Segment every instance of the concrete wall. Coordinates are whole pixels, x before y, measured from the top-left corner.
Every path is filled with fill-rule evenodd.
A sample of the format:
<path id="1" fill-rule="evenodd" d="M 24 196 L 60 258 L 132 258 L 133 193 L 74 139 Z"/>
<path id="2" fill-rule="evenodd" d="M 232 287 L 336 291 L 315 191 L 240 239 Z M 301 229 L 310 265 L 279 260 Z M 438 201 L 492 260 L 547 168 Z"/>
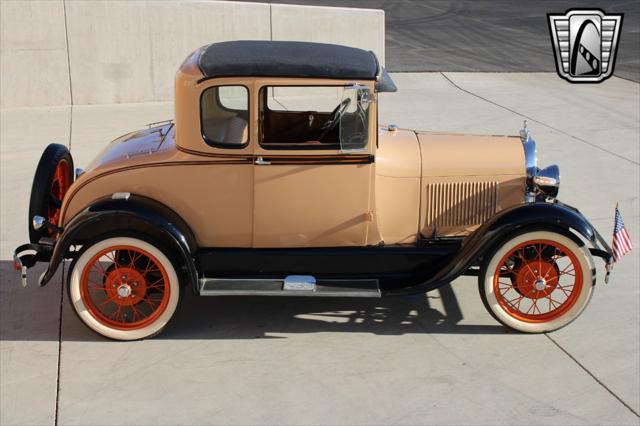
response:
<path id="1" fill-rule="evenodd" d="M 0 4 L 1 24 L 1 61 L 0 100 L 2 108 L 38 106 L 167 101 L 173 98 L 173 77 L 178 66 L 191 51 L 210 42 L 240 39 L 298 40 L 337 43 L 373 50 L 384 64 L 384 12 L 380 10 L 212 1 L 175 0 L 161 1 L 74 1 L 70 0 L 18 1 L 1 0 Z"/>
<path id="2" fill-rule="evenodd" d="M 0 103 L 2 107 L 13 106 L 64 105 L 70 103 L 69 80 L 63 4 L 61 0 L 45 1 L 0 1 Z"/>

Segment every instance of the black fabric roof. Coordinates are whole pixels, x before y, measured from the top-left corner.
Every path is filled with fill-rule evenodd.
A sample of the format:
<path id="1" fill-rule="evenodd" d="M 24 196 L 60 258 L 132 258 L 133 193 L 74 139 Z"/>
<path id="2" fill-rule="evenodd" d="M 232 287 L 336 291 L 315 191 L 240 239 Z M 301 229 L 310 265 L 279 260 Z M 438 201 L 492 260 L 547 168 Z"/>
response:
<path id="1" fill-rule="evenodd" d="M 201 53 L 198 64 L 205 77 L 244 76 L 287 77 L 307 77 L 373 80 L 378 75 L 379 65 L 374 53 L 357 48 L 330 44 L 288 41 L 231 41 L 227 42 L 214 43 L 204 47 Z"/>

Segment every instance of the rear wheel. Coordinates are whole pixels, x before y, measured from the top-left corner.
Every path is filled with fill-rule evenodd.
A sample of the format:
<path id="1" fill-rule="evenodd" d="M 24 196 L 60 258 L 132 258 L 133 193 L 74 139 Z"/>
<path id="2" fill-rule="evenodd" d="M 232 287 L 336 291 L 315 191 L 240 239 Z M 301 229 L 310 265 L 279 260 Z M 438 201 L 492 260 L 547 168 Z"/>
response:
<path id="1" fill-rule="evenodd" d="M 485 264 L 479 278 L 479 288 L 483 302 L 490 313 L 502 324 L 522 332 L 538 333 L 556 330 L 570 323 L 584 310 L 592 294 L 593 282 L 592 261 L 589 254 L 573 240 L 559 233 L 546 231 L 537 231 L 522 234 L 513 238 L 497 249 Z"/>
<path id="2" fill-rule="evenodd" d="M 29 235 L 31 243 L 36 243 L 43 237 L 56 237 L 48 228 L 34 229 L 32 223 L 33 217 L 37 215 L 46 218 L 51 224 L 59 226 L 62 202 L 70 186 L 73 182 L 74 172 L 73 160 L 68 150 L 64 145 L 56 144 L 49 144 L 43 153 L 37 167 L 32 187 L 29 209 Z"/>
<path id="3" fill-rule="evenodd" d="M 72 304 L 80 319 L 89 327 L 101 335 L 118 340 L 133 340 L 151 337 L 159 333 L 173 316 L 179 300 L 180 290 L 178 279 L 174 266 L 166 255 L 156 246 L 140 239 L 127 237 L 115 237 L 99 241 L 89 245 L 72 265 L 69 281 L 69 293 Z"/>

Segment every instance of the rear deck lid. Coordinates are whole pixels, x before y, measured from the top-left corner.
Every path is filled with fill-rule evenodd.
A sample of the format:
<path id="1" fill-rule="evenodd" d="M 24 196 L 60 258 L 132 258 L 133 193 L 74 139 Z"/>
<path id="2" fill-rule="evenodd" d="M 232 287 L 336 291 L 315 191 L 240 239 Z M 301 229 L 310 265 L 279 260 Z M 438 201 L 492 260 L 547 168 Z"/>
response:
<path id="1" fill-rule="evenodd" d="M 152 157 L 154 153 L 158 152 L 165 141 L 173 138 L 174 128 L 173 122 L 165 122 L 154 127 L 152 123 L 149 128 L 132 132 L 119 137 L 108 144 L 87 167 L 86 171 L 107 166 L 115 166 L 122 163 L 141 161 L 146 161 Z"/>

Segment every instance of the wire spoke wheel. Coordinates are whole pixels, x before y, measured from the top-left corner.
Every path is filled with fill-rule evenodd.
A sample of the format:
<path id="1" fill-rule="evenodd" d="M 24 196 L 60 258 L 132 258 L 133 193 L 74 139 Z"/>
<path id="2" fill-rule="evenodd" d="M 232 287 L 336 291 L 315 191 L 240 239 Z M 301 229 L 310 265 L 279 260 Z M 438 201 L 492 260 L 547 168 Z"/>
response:
<path id="1" fill-rule="evenodd" d="M 517 235 L 508 240 L 486 259 L 479 277 L 479 288 L 484 305 L 492 316 L 504 325 L 519 331 L 537 333 L 556 330 L 566 325 L 578 317 L 590 300 L 595 280 L 593 262 L 587 250 L 573 239 L 559 233 L 550 231 L 533 231 Z"/>
<path id="2" fill-rule="evenodd" d="M 62 201 L 71 184 L 70 179 L 70 166 L 66 159 L 62 159 L 57 165 L 53 176 L 50 188 L 48 211 L 48 219 L 51 224 L 58 226 L 59 224 Z"/>
<path id="3" fill-rule="evenodd" d="M 175 313 L 180 297 L 180 284 L 175 265 L 164 251 L 153 241 L 142 235 L 138 237 L 122 236 L 113 236 L 88 242 L 72 265 L 68 279 L 69 297 L 76 313 L 86 326 L 103 336 L 118 340 L 135 340 L 153 337 L 163 330 Z"/>
<path id="4" fill-rule="evenodd" d="M 106 247 L 94 254 L 84 267 L 80 280 L 80 294 L 90 314 L 101 323 L 109 327 L 122 330 L 132 330 L 144 328 L 155 321 L 165 311 L 172 293 L 167 272 L 161 262 L 153 255 L 142 248 L 125 245 Z"/>
<path id="5" fill-rule="evenodd" d="M 494 291 L 501 306 L 513 316 L 524 321 L 535 322 L 548 321 L 559 317 L 574 305 L 581 290 L 583 273 L 575 254 L 561 244 L 550 240 L 532 240 L 518 245 L 504 256 L 499 263 L 494 276 Z"/>

